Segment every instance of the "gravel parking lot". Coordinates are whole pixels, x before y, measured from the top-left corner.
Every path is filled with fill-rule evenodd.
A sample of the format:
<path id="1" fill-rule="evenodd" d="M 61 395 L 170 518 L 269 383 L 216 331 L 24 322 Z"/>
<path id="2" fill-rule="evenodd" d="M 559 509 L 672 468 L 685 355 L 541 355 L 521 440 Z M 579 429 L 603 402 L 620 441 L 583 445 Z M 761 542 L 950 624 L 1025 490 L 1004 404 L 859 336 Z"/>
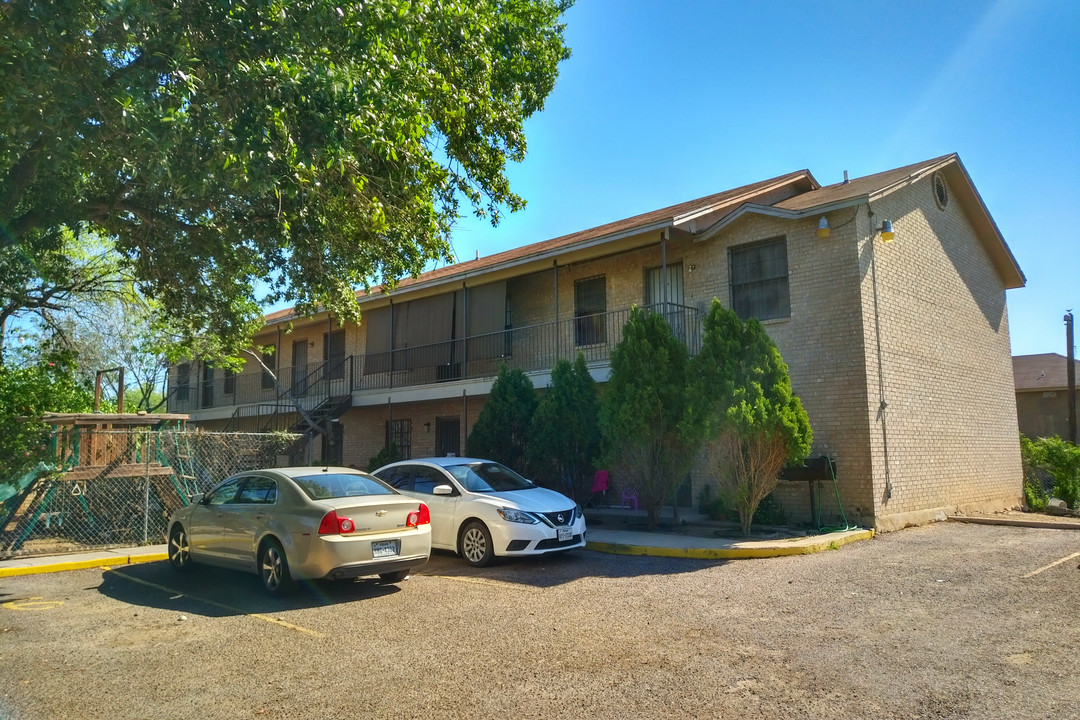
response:
<path id="1" fill-rule="evenodd" d="M 181 577 L 163 563 L 0 579 L 0 718 L 465 718 L 1080 718 L 1080 582 L 1080 532 L 946 523 L 894 533 L 814 556 L 720 562 L 616 556 L 586 551 L 474 570 L 452 555 L 437 553 L 426 567 L 399 587 L 369 581 L 316 585 L 280 602 L 266 597 L 255 577 L 204 568 Z"/>

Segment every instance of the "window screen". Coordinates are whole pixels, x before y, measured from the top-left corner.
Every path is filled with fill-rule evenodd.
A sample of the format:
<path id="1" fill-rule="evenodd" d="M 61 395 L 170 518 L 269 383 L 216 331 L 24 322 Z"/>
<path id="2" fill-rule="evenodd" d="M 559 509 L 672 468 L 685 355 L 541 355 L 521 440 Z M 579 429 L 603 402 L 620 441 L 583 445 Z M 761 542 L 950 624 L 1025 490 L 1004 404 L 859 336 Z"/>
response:
<path id="1" fill-rule="evenodd" d="M 785 237 L 731 248 L 729 252 L 731 283 L 732 307 L 741 318 L 755 317 L 761 320 L 790 316 L 787 257 Z"/>

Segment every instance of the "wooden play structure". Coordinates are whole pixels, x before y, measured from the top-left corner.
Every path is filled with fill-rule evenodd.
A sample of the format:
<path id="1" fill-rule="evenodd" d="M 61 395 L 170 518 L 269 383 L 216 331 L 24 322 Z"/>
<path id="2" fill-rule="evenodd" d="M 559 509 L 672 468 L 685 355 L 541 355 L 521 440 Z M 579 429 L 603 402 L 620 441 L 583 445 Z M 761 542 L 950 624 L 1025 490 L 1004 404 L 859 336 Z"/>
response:
<path id="1" fill-rule="evenodd" d="M 182 432 L 187 414 L 156 414 L 50 413 L 43 419 L 54 427 L 47 460 L 14 481 L 14 495 L 0 503 L 0 556 L 19 553 L 29 540 L 43 537 L 78 547 L 157 542 L 166 517 L 188 502 L 189 495 L 197 491 L 191 457 Z"/>

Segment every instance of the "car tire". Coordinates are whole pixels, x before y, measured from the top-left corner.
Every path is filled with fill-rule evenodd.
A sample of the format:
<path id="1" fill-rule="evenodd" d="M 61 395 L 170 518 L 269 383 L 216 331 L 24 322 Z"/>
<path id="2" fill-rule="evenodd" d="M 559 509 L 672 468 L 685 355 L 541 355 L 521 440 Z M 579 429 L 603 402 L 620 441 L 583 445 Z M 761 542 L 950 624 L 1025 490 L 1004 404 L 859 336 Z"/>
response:
<path id="1" fill-rule="evenodd" d="M 398 571 L 378 574 L 381 582 L 390 583 L 398 583 L 404 581 L 409 575 L 409 570 L 402 570 Z"/>
<path id="2" fill-rule="evenodd" d="M 478 521 L 472 521 L 465 526 L 461 533 L 459 540 L 459 554 L 471 565 L 475 567 L 482 567 L 490 564 L 494 556 L 493 545 L 490 533 L 484 524 Z"/>
<path id="3" fill-rule="evenodd" d="M 289 593 L 293 588 L 293 582 L 291 577 L 285 552 L 276 540 L 267 540 L 261 548 L 259 555 L 259 575 L 267 592 L 272 595 L 277 596 Z"/>
<path id="4" fill-rule="evenodd" d="M 171 566 L 177 571 L 182 572 L 186 572 L 190 570 L 192 564 L 190 552 L 190 542 L 187 533 L 181 524 L 177 523 L 173 527 L 170 532 L 168 546 L 168 556 Z"/>

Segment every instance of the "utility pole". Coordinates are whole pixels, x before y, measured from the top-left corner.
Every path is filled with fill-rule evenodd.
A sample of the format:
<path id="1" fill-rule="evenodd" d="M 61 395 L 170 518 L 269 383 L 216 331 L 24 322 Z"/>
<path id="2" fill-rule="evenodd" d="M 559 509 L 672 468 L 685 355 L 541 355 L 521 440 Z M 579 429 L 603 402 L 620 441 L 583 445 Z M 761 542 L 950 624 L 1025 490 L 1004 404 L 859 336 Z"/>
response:
<path id="1" fill-rule="evenodd" d="M 1064 319 L 1066 330 L 1067 356 L 1067 387 L 1068 417 L 1070 441 L 1073 445 L 1077 445 L 1077 406 L 1076 383 L 1074 352 L 1073 315 L 1070 311 L 1065 314 Z"/>

